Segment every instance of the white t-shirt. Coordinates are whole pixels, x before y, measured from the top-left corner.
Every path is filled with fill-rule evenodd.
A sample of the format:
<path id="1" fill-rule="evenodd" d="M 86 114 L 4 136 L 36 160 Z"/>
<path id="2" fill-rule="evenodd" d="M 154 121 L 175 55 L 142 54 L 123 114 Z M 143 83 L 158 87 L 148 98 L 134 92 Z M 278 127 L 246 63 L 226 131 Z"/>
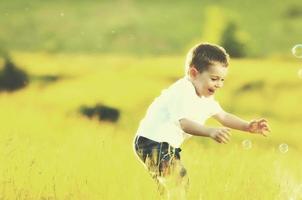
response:
<path id="1" fill-rule="evenodd" d="M 196 93 L 193 84 L 185 77 L 172 84 L 169 88 L 162 91 L 161 95 L 155 99 L 149 107 L 145 116 L 141 121 L 138 129 L 136 135 L 144 136 L 145 137 L 158 142 L 167 142 L 171 145 L 176 148 L 180 147 L 184 140 L 192 136 L 192 135 L 186 133 L 181 129 L 179 121 L 180 119 L 185 118 L 195 121 L 202 124 L 209 118 L 222 110 L 218 102 L 214 100 L 213 96 L 209 97 L 199 97 Z"/>

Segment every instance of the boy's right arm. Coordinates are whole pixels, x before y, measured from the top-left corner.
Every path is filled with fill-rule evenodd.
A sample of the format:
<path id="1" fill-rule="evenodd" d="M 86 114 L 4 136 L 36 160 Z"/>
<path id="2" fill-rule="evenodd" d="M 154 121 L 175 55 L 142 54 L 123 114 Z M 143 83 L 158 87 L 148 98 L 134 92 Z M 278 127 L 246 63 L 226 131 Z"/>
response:
<path id="1" fill-rule="evenodd" d="M 230 129 L 224 127 L 220 128 L 214 128 L 206 127 L 198 123 L 188 119 L 184 118 L 183 118 L 179 120 L 180 125 L 183 131 L 189 134 L 199 136 L 210 137 L 216 141 L 220 143 L 227 143 L 229 140 L 230 133 Z"/>

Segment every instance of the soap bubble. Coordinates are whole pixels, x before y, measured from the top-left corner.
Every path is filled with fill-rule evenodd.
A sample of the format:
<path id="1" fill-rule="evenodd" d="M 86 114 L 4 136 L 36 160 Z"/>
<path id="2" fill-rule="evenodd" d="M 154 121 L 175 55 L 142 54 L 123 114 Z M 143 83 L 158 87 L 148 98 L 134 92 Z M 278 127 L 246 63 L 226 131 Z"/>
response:
<path id="1" fill-rule="evenodd" d="M 62 17 L 65 15 L 62 11 L 60 14 L 61 18 Z"/>
<path id="2" fill-rule="evenodd" d="M 283 143 L 279 145 L 279 151 L 282 153 L 286 153 L 288 150 L 288 145 L 284 143 Z"/>
<path id="3" fill-rule="evenodd" d="M 248 149 L 252 148 L 252 142 L 249 140 L 247 139 L 242 142 L 242 146 L 244 149 Z"/>
<path id="4" fill-rule="evenodd" d="M 298 58 L 302 58 L 302 44 L 298 44 L 296 45 L 292 48 L 292 52 L 294 56 Z"/>

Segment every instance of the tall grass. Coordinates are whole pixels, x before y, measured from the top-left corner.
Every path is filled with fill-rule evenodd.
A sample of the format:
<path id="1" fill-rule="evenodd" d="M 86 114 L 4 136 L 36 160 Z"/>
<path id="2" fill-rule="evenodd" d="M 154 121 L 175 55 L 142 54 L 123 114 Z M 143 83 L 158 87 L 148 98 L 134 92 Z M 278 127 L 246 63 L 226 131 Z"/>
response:
<path id="1" fill-rule="evenodd" d="M 183 57 L 171 56 L 137 58 L 129 56 L 60 54 L 25 53 L 15 52 L 12 59 L 31 75 L 31 81 L 25 89 L 11 93 L 1 92 L 0 97 L 0 154 L 0 199 L 158 199 L 156 185 L 134 155 L 132 147 L 132 140 L 139 122 L 153 98 L 160 94 L 161 90 L 183 75 Z M 264 60 L 233 60 L 224 88 L 219 92 L 217 98 L 223 107 L 244 118 L 267 117 L 273 131 L 268 138 L 233 131 L 232 141 L 226 145 L 221 145 L 207 138 L 194 137 L 183 144 L 181 156 L 190 176 L 189 199 L 295 199 L 302 199 L 301 183 L 302 179 L 300 155 L 301 151 L 301 113 L 299 109 L 301 95 L 300 90 L 301 81 L 296 74 L 300 64 L 295 60 L 270 59 Z M 120 109 L 122 114 L 120 121 L 116 124 L 87 119 L 76 111 L 82 105 L 94 105 L 98 101 Z M 252 83 L 256 80 L 265 81 L 262 89 L 237 92 L 245 83 Z M 57 81 L 46 83 L 36 78 L 44 75 L 56 75 L 62 78 Z M 289 148 L 287 153 L 281 153 L 278 146 L 282 143 L 288 144 Z M 241 141 L 249 139 L 252 143 L 252 148 L 244 149 Z M 208 126 L 218 126 L 216 122 L 209 120 Z"/>

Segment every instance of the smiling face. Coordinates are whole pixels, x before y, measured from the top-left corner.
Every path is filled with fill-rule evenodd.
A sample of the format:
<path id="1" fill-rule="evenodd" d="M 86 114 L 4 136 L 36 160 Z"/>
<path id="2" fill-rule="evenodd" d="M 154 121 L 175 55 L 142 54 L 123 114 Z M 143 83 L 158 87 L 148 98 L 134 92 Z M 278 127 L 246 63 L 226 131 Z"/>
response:
<path id="1" fill-rule="evenodd" d="M 190 80 L 194 86 L 195 88 L 196 93 L 200 98 L 201 96 L 208 97 L 214 95 L 217 89 L 221 88 L 223 86 L 224 80 L 227 74 L 228 68 L 223 66 L 218 63 L 212 64 L 214 65 L 209 66 L 207 70 L 203 71 L 202 73 L 198 72 L 196 68 L 192 67 L 189 70 Z"/>

